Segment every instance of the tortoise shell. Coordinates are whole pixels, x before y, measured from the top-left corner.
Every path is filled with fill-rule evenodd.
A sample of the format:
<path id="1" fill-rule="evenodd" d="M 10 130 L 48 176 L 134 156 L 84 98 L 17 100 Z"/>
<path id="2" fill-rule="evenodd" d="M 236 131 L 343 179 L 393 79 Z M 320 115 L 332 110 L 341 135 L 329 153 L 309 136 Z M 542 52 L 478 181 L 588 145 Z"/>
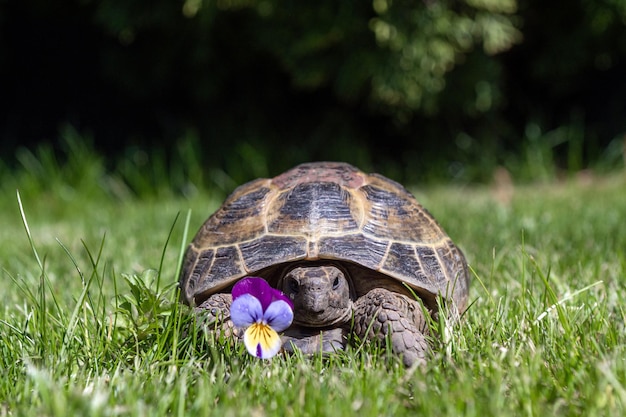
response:
<path id="1" fill-rule="evenodd" d="M 241 278 L 275 266 L 304 261 L 327 261 L 355 265 L 384 275 L 409 286 L 424 298 L 434 299 L 438 295 L 454 303 L 461 312 L 467 304 L 469 276 L 464 256 L 433 218 L 403 186 L 378 174 L 367 174 L 346 163 L 317 162 L 300 165 L 272 179 L 258 179 L 238 187 L 215 213 L 207 219 L 187 249 L 180 277 L 181 298 L 187 304 L 198 305 L 214 293 L 223 291 Z M 367 273 L 352 278 L 354 285 L 359 286 L 359 279 L 367 279 Z"/>

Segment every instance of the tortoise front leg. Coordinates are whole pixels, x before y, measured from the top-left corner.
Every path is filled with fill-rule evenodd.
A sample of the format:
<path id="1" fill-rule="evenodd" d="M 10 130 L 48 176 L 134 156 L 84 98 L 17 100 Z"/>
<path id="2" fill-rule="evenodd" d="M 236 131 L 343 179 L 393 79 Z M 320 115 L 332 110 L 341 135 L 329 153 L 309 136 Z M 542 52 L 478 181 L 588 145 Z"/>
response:
<path id="1" fill-rule="evenodd" d="M 239 338 L 242 336 L 240 329 L 237 329 L 230 318 L 230 309 L 232 302 L 232 295 L 225 293 L 217 293 L 210 297 L 194 309 L 197 316 L 197 321 L 200 327 L 210 332 L 218 332 L 225 337 L 229 337 L 233 335 Z"/>
<path id="2" fill-rule="evenodd" d="M 428 330 L 427 322 L 419 302 L 406 296 L 380 288 L 375 288 L 356 300 L 354 308 L 354 332 L 362 340 L 371 340 L 384 345 L 386 338 L 390 337 L 392 352 L 402 357 L 405 366 L 410 366 L 416 363 L 425 363 L 429 352 L 429 347 L 425 336 Z"/>

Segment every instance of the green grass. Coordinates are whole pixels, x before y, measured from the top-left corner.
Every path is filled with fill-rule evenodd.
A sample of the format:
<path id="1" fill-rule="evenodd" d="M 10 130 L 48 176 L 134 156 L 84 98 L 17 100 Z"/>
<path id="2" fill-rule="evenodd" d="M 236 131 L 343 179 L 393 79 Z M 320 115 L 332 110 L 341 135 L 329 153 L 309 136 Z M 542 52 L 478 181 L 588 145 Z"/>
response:
<path id="1" fill-rule="evenodd" d="M 626 179 L 622 172 L 587 182 L 574 180 L 516 187 L 509 200 L 500 201 L 501 194 L 488 187 L 428 187 L 413 190 L 465 252 L 475 274 L 471 290 L 472 305 L 462 320 L 433 343 L 437 353 L 424 369 L 404 369 L 395 358 L 368 346 L 328 358 L 279 357 L 264 363 L 248 356 L 242 346 L 184 330 L 193 325 L 193 316 L 176 302 L 175 285 L 181 248 L 223 198 L 223 193 L 194 192 L 185 198 L 164 188 L 142 195 L 127 187 L 124 175 L 144 182 L 131 164 L 111 175 L 96 156 L 80 150 L 66 165 L 55 162 L 52 154 L 22 154 L 22 169 L 1 171 L 0 262 L 3 286 L 0 301 L 0 415 L 24 416 L 293 415 L 468 415 L 551 415 L 620 416 L 626 413 Z M 18 202 L 16 188 L 20 189 L 21 205 L 30 233 L 30 241 Z"/>

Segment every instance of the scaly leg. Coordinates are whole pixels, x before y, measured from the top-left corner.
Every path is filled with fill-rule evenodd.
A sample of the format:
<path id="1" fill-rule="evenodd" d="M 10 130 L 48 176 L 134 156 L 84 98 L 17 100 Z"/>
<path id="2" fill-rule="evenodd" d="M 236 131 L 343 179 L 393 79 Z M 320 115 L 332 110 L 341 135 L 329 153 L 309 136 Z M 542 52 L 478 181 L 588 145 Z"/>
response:
<path id="1" fill-rule="evenodd" d="M 233 335 L 238 338 L 242 336 L 241 329 L 237 329 L 230 318 L 230 309 L 232 302 L 232 295 L 225 293 L 217 293 L 210 297 L 197 307 L 194 310 L 196 314 L 199 327 L 207 330 L 211 332 L 215 331 L 219 331 L 222 336 L 229 337 Z"/>
<path id="2" fill-rule="evenodd" d="M 372 340 L 384 344 L 386 338 L 390 336 L 392 351 L 402 357 L 405 366 L 410 366 L 416 363 L 425 363 L 429 352 L 429 347 L 425 336 L 428 331 L 427 321 L 423 313 L 421 304 L 417 301 L 406 296 L 380 288 L 375 288 L 356 300 L 354 310 L 354 332 L 363 340 Z"/>

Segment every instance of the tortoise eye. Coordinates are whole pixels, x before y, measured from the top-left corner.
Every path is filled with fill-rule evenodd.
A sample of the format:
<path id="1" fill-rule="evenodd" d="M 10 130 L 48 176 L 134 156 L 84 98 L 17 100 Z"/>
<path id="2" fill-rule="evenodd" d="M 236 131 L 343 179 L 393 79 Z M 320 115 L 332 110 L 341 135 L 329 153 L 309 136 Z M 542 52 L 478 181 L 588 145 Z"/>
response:
<path id="1" fill-rule="evenodd" d="M 299 292 L 299 284 L 296 279 L 291 278 L 288 283 L 290 291 L 295 294 Z"/>
<path id="2" fill-rule="evenodd" d="M 340 281 L 339 282 L 339 277 L 336 277 L 333 282 L 333 290 L 335 290 L 339 287 Z"/>

